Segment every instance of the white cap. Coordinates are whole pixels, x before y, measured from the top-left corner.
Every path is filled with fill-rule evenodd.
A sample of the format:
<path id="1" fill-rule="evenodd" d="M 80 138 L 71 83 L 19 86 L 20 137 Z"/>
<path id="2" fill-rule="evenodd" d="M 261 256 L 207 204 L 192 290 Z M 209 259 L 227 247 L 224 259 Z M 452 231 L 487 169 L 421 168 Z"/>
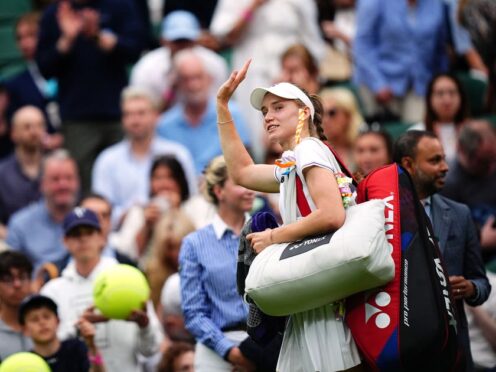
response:
<path id="1" fill-rule="evenodd" d="M 180 282 L 180 277 L 178 273 L 173 273 L 166 281 L 162 289 L 161 296 L 160 300 L 164 311 L 164 315 L 182 315 L 181 303 Z"/>
<path id="2" fill-rule="evenodd" d="M 266 94 L 270 93 L 276 96 L 286 99 L 297 99 L 301 101 L 309 108 L 312 119 L 314 118 L 315 109 L 309 97 L 299 88 L 291 83 L 283 82 L 274 85 L 268 88 L 264 88 L 260 87 L 253 90 L 250 97 L 250 101 L 252 106 L 257 110 L 261 110 L 263 100 Z"/>

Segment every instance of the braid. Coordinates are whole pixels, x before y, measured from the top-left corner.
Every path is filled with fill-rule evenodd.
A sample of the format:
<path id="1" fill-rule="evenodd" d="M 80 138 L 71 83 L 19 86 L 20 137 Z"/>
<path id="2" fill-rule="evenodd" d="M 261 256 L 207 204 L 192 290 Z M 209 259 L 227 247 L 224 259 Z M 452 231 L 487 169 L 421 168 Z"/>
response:
<path id="1" fill-rule="evenodd" d="M 295 135 L 295 143 L 298 144 L 301 142 L 301 132 L 305 124 L 304 115 L 304 110 L 299 108 L 298 123 Z"/>
<path id="2" fill-rule="evenodd" d="M 327 137 L 325 136 L 324 131 L 322 127 L 323 113 L 324 109 L 321 100 L 319 96 L 314 94 L 310 94 L 304 89 L 299 87 L 300 90 L 306 94 L 309 98 L 314 107 L 313 126 L 311 118 L 309 120 L 309 129 L 311 134 L 317 134 L 318 138 L 322 141 L 327 141 Z M 299 121 L 297 129 L 297 134 L 295 138 L 298 144 L 300 139 L 299 135 L 301 132 L 302 123 L 301 120 L 301 111 L 299 111 Z M 299 104 L 303 107 L 304 103 L 300 100 L 297 100 Z"/>
<path id="3" fill-rule="evenodd" d="M 324 129 L 322 128 L 323 114 L 323 107 L 322 103 L 320 99 L 317 95 L 309 95 L 309 97 L 314 107 L 315 111 L 313 121 L 317 134 L 320 140 L 325 141 L 327 141 L 327 138 L 324 133 Z"/>

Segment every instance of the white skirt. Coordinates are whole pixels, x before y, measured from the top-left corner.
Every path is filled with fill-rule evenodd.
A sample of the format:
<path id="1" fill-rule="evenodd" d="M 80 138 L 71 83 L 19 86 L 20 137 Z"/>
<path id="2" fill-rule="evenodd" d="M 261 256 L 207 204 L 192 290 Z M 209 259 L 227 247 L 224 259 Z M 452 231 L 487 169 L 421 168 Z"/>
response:
<path id="1" fill-rule="evenodd" d="M 336 312 L 337 304 L 331 304 L 319 308 L 291 315 L 285 330 L 282 346 L 277 366 L 277 372 L 311 372 L 315 371 L 322 372 L 342 371 L 353 367 L 361 363 L 360 357 L 357 348 L 350 331 L 342 319 L 337 319 Z"/>

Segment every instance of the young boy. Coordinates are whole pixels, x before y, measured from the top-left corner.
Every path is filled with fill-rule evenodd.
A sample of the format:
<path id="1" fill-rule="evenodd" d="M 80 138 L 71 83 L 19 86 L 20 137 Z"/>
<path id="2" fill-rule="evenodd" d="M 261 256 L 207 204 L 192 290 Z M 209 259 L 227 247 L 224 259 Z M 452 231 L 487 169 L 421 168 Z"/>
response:
<path id="1" fill-rule="evenodd" d="M 66 371 L 79 372 L 104 372 L 103 361 L 93 341 L 94 335 L 94 328 L 92 324 L 83 319 L 78 321 L 77 326 L 81 335 L 84 339 L 85 343 L 78 339 L 74 338 L 65 340 L 61 342 L 57 337 L 57 329 L 59 324 L 59 320 L 57 310 L 57 306 L 53 300 L 48 297 L 40 295 L 33 295 L 26 298 L 21 304 L 19 311 L 19 322 L 23 326 L 25 333 L 31 337 L 34 346 L 33 351 L 45 359 L 53 372 L 62 372 Z"/>

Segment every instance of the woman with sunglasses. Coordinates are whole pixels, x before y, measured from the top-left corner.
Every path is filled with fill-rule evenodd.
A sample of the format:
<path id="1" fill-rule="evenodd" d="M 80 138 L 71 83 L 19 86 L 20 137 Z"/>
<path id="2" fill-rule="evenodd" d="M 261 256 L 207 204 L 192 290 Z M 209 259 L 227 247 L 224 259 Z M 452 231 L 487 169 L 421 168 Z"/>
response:
<path id="1" fill-rule="evenodd" d="M 247 61 L 239 71 L 235 71 L 219 90 L 217 96 L 218 129 L 228 170 L 234 182 L 249 189 L 267 192 L 281 193 L 280 208 L 284 225 L 277 228 L 246 235 L 257 254 L 273 243 L 296 241 L 317 234 L 336 230 L 343 225 L 345 217 L 343 202 L 335 174 L 338 170 L 332 165 L 333 156 L 327 146 L 321 141 L 325 139 L 322 126 L 322 104 L 317 96 L 310 96 L 291 83 L 280 83 L 268 88 L 256 88 L 251 94 L 250 100 L 253 107 L 262 112 L 264 129 L 271 141 L 278 142 L 284 151 L 282 157 L 275 165 L 255 164 L 239 138 L 228 108 L 228 103 L 236 89 L 246 76 L 251 61 Z M 318 308 L 291 315 L 286 328 L 277 368 L 281 371 L 336 371 L 349 369 L 361 364 L 358 352 L 350 332 L 339 313 L 337 304 L 329 304 Z M 306 198 L 312 212 L 303 218 L 299 213 L 294 198 L 296 175 L 300 178 Z M 308 338 L 310 332 L 313 337 Z"/>
<path id="2" fill-rule="evenodd" d="M 320 93 L 324 109 L 324 114 L 322 122 L 324 133 L 328 141 L 344 162 L 350 168 L 354 168 L 352 152 L 354 143 L 358 136 L 360 129 L 364 129 L 365 125 L 364 120 L 358 108 L 358 105 L 354 96 L 348 89 L 342 88 L 333 88 L 331 89 L 323 89 Z"/>

